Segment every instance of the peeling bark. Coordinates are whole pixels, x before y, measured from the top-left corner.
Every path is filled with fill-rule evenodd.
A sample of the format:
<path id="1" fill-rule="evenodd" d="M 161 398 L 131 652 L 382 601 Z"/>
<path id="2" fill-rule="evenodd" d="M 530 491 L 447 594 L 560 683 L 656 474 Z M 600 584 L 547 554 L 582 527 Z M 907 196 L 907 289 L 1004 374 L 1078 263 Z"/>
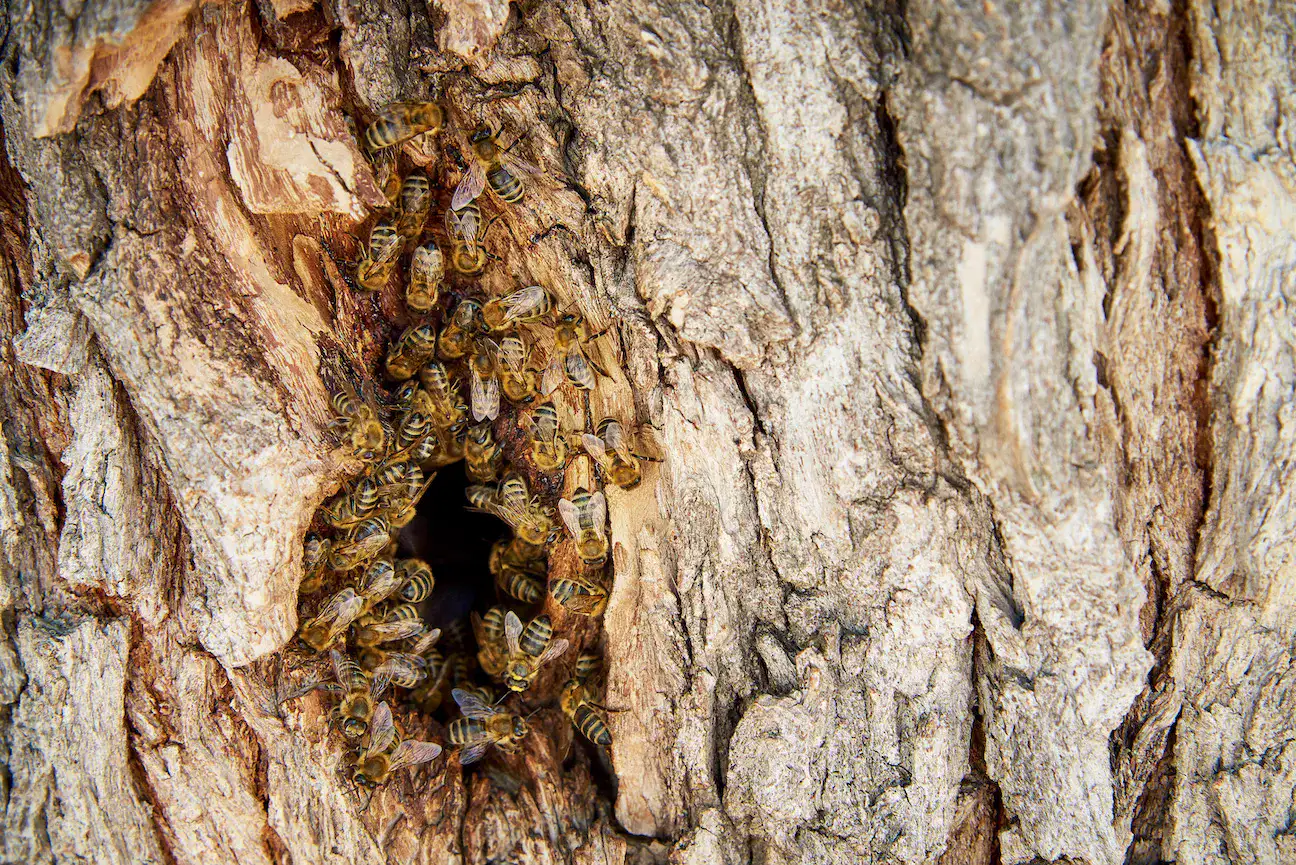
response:
<path id="1" fill-rule="evenodd" d="M 4 861 L 713 863 L 904 862 L 1274 863 L 1294 860 L 1292 429 L 1285 415 L 1296 378 L 1288 309 L 1296 192 L 1287 107 L 1294 89 L 1290 8 L 1196 2 L 804 3 L 799 0 L 569 4 L 475 0 L 292 0 L 218 5 L 114 0 L 71 8 L 31 1 L 5 7 L 0 97 L 0 333 L 0 739 Z M 557 709 L 540 701 L 523 753 L 467 773 L 445 759 L 392 780 L 366 802 L 345 776 L 349 757 L 320 694 L 280 705 L 309 662 L 289 643 L 297 625 L 301 533 L 349 470 L 327 430 L 329 393 L 347 385 L 374 396 L 382 350 L 407 323 L 398 285 L 370 295 L 349 287 L 355 240 L 383 199 L 355 134 L 387 101 L 438 98 L 452 121 L 425 162 L 445 186 L 477 125 L 499 128 L 543 173 L 487 241 L 498 256 L 479 283 L 487 296 L 537 281 L 611 334 L 591 412 L 649 426 L 661 457 L 635 491 L 609 490 L 614 584 L 602 630 L 553 610 L 565 636 L 604 651 L 613 745 L 606 756 L 584 746 Z M 444 738 L 438 721 L 403 713 L 406 734 Z"/>

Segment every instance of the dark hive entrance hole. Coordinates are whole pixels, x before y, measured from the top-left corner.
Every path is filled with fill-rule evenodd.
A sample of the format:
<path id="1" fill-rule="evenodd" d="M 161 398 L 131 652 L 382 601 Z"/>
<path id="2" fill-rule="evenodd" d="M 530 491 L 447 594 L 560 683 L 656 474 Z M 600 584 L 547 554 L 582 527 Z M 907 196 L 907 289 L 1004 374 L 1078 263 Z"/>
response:
<path id="1" fill-rule="evenodd" d="M 483 612 L 495 602 L 495 591 L 488 563 L 491 545 L 502 536 L 501 523 L 493 516 L 468 509 L 465 489 L 469 482 L 466 476 L 465 464 L 462 460 L 437 470 L 436 477 L 419 503 L 415 519 L 400 534 L 400 555 L 421 558 L 429 564 L 435 577 L 435 585 L 431 598 L 425 602 L 424 620 L 429 627 L 446 629 L 453 621 L 466 621 L 471 611 Z"/>

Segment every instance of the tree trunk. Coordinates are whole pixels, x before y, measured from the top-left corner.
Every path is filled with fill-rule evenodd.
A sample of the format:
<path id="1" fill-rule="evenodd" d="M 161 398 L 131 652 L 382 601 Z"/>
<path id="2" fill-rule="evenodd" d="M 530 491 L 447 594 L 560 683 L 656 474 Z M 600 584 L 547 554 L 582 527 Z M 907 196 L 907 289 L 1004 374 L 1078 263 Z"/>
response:
<path id="1" fill-rule="evenodd" d="M 1289 295 L 1296 291 L 1296 146 L 1285 111 L 1296 95 L 1296 9 L 1284 3 L 913 0 L 557 3 L 546 0 L 288 0 L 200 5 L 190 0 L 9 1 L 3 15 L 0 324 L 4 334 L 0 474 L 0 800 L 4 862 L 203 863 L 443 862 L 704 863 L 921 862 L 1296 863 L 1296 422 L 1289 416 L 1296 366 Z M 388 101 L 434 98 L 449 112 L 427 170 L 449 190 L 473 129 L 491 124 L 542 172 L 490 233 L 483 296 L 538 282 L 611 334 L 595 348 L 607 370 L 589 409 L 644 428 L 660 457 L 634 491 L 609 490 L 612 595 L 601 628 L 550 606 L 560 633 L 604 654 L 611 749 L 583 744 L 552 701 L 559 673 L 544 676 L 523 753 L 464 772 L 452 756 L 401 774 L 367 799 L 348 780 L 349 753 L 322 694 L 280 703 L 313 662 L 294 647 L 303 537 L 319 504 L 356 470 L 329 430 L 329 394 L 348 385 L 373 398 L 386 345 L 408 322 L 399 285 L 369 295 L 349 284 L 355 241 L 384 200 L 355 134 Z M 444 741 L 441 722 L 402 709 L 404 729 Z M 567 542 L 552 558 L 550 578 L 576 566 Z"/>

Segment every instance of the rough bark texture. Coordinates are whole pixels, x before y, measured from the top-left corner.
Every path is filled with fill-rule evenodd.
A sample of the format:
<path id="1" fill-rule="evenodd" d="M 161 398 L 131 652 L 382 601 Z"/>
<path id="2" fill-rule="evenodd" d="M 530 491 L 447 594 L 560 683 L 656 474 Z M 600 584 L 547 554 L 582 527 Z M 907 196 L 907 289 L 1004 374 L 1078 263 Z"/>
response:
<path id="1" fill-rule="evenodd" d="M 4 160 L 0 167 L 0 751 L 4 862 L 260 863 L 393 862 L 763 863 L 896 862 L 1280 863 L 1296 861 L 1296 565 L 1293 275 L 1296 271 L 1296 146 L 1286 112 L 1296 94 L 1296 12 L 1288 3 L 746 0 L 508 4 L 502 0 L 279 0 L 202 5 L 180 0 L 9 1 L 0 28 Z M 436 96 L 450 109 L 449 143 L 484 121 L 503 127 L 545 174 L 492 239 L 502 257 L 481 282 L 486 293 L 540 281 L 617 337 L 593 411 L 653 425 L 663 460 L 634 492 L 609 491 L 615 588 L 603 625 L 613 743 L 609 766 L 592 759 L 554 708 L 538 714 L 524 754 L 488 775 L 437 762 L 386 785 L 366 804 L 344 778 L 345 750 L 318 696 L 280 707 L 275 697 L 300 677 L 294 652 L 302 532 L 347 471 L 326 430 L 328 393 L 348 382 L 371 393 L 381 349 L 403 323 L 397 290 L 362 296 L 345 283 L 350 237 L 382 199 L 354 133 L 384 102 Z"/>

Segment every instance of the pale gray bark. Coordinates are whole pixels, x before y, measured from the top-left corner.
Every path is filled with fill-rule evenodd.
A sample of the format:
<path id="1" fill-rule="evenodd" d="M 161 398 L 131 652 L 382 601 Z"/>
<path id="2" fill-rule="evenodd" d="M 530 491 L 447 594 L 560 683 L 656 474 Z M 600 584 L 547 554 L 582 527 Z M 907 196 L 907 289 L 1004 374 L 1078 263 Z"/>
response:
<path id="1" fill-rule="evenodd" d="M 5 8 L 0 215 L 4 433 L 0 446 L 0 731 L 4 861 L 765 863 L 882 862 L 1296 862 L 1292 537 L 1292 288 L 1296 195 L 1291 126 L 1296 18 L 1286 4 L 1043 2 L 503 2 L 499 0 L 291 0 L 199 7 L 177 0 L 56 7 L 30 0 Z M 295 680 L 300 539 L 315 508 L 346 474 L 327 430 L 327 395 L 347 381 L 368 389 L 401 301 L 353 293 L 332 256 L 381 199 L 348 123 L 391 100 L 432 97 L 451 109 L 450 143 L 483 121 L 501 125 L 545 172 L 495 240 L 503 258 L 482 280 L 487 293 L 536 280 L 618 336 L 593 411 L 651 425 L 661 457 L 634 492 L 609 491 L 615 588 L 604 622 L 614 800 L 556 710 L 538 714 L 520 778 L 463 777 L 443 760 L 384 787 L 366 808 L 343 777 L 347 754 L 318 696 L 279 708 L 274 694 Z"/>

